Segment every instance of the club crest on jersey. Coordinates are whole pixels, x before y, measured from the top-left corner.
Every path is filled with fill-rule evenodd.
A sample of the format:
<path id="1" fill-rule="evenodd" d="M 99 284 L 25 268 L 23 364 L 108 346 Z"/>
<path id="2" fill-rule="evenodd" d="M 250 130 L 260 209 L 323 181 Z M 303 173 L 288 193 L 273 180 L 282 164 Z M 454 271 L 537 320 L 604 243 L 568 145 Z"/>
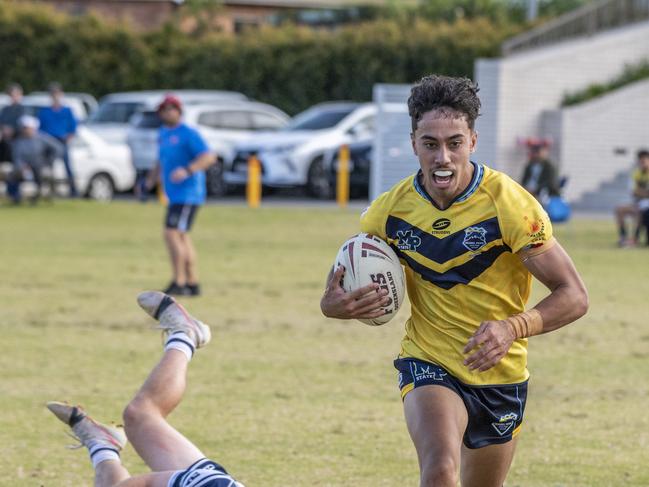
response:
<path id="1" fill-rule="evenodd" d="M 418 236 L 413 234 L 413 230 L 400 230 L 396 232 L 397 239 L 398 237 L 397 248 L 400 250 L 416 251 L 421 244 L 421 238 Z"/>
<path id="2" fill-rule="evenodd" d="M 469 227 L 464 230 L 465 234 L 462 244 L 468 249 L 472 251 L 476 251 L 486 245 L 486 236 L 487 230 L 481 227 Z"/>

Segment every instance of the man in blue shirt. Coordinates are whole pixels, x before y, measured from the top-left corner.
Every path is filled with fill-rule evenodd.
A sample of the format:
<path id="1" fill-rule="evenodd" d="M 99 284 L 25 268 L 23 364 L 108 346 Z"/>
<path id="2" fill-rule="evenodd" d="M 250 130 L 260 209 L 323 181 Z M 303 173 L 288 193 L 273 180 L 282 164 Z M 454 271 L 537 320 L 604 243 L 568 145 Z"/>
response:
<path id="1" fill-rule="evenodd" d="M 164 235 L 172 266 L 173 280 L 163 292 L 173 295 L 200 295 L 198 280 L 196 252 L 189 234 L 197 209 L 206 201 L 205 170 L 217 161 L 215 155 L 210 152 L 205 142 L 197 131 L 181 122 L 182 108 L 180 100 L 172 95 L 167 95 L 158 107 L 158 113 L 163 123 L 159 135 L 159 163 L 151 174 L 154 181 L 160 173 L 165 193 L 169 203 L 166 216 Z"/>
<path id="2" fill-rule="evenodd" d="M 68 145 L 69 141 L 76 133 L 77 122 L 70 108 L 62 104 L 63 98 L 63 91 L 60 84 L 56 83 L 51 83 L 48 88 L 52 101 L 52 105 L 41 109 L 38 114 L 40 125 L 40 130 L 59 140 L 63 144 L 64 148 L 63 159 L 65 166 L 68 182 L 70 189 L 70 197 L 76 197 L 78 193 L 75 185 L 74 176 L 69 156 Z"/>

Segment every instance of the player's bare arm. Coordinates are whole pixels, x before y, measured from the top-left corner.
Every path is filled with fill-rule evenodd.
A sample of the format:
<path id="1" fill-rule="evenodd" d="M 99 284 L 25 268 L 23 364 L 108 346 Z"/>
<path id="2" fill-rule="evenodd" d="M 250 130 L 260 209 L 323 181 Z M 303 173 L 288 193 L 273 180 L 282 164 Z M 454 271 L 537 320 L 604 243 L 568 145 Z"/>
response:
<path id="1" fill-rule="evenodd" d="M 161 162 L 157 161 L 153 168 L 148 172 L 145 184 L 147 189 L 150 190 L 155 187 L 155 185 L 159 183 L 160 171 L 160 163 Z"/>
<path id="2" fill-rule="evenodd" d="M 210 152 L 204 152 L 197 157 L 185 167 L 178 168 L 171 174 L 171 180 L 175 182 L 180 182 L 190 177 L 194 173 L 198 171 L 204 171 L 216 162 L 216 155 Z"/>
<path id="3" fill-rule="evenodd" d="M 495 365 L 505 356 L 515 339 L 528 337 L 552 331 L 572 322 L 584 315 L 588 308 L 588 296 L 586 288 L 571 259 L 559 243 L 555 241 L 549 249 L 541 253 L 530 251 L 522 251 L 519 255 L 530 273 L 550 290 L 550 294 L 530 310 L 504 320 L 486 321 L 481 324 L 464 349 L 464 354 L 474 352 L 463 361 L 471 370 L 486 371 Z"/>
<path id="4" fill-rule="evenodd" d="M 328 275 L 326 288 L 320 304 L 322 312 L 325 316 L 332 318 L 345 319 L 366 319 L 377 318 L 385 313 L 381 308 L 389 302 L 388 290 L 380 289 L 378 284 L 371 284 L 358 289 L 350 293 L 345 292 L 340 283 L 344 275 L 345 270 L 343 266 L 339 266 L 335 271 L 332 269 Z"/>

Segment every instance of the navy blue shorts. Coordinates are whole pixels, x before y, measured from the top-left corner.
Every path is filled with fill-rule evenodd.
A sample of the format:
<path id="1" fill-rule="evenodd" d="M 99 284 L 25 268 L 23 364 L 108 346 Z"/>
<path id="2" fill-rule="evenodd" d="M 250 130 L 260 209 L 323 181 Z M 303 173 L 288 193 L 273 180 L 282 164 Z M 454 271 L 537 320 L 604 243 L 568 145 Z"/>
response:
<path id="1" fill-rule="evenodd" d="M 168 487 L 243 487 L 242 484 L 236 482 L 220 464 L 207 459 L 201 459 L 185 470 L 179 471 L 173 474 L 168 483 Z"/>
<path id="2" fill-rule="evenodd" d="M 463 401 L 468 413 L 468 423 L 463 439 L 464 446 L 472 449 L 479 448 L 493 444 L 500 444 L 508 442 L 519 432 L 523 418 L 527 395 L 527 381 L 515 384 L 480 386 L 470 386 L 458 380 L 443 368 L 435 364 L 411 358 L 404 358 L 394 360 L 394 366 L 399 372 L 399 386 L 403 398 L 411 390 L 417 387 L 427 385 L 438 385 L 446 387 L 458 394 Z"/>
<path id="3" fill-rule="evenodd" d="M 190 231 L 197 211 L 200 206 L 188 204 L 170 204 L 168 207 L 165 222 L 165 227 L 168 229 L 176 229 L 181 232 L 185 233 Z"/>

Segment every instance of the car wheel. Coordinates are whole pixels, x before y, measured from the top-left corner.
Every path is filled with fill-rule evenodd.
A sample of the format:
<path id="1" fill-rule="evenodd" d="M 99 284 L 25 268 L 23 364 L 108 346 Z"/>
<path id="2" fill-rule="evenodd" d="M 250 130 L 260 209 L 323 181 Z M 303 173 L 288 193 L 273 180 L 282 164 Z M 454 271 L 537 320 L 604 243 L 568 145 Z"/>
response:
<path id="1" fill-rule="evenodd" d="M 224 196 L 228 193 L 228 187 L 223 178 L 223 161 L 219 159 L 216 163 L 209 167 L 206 172 L 206 186 L 208 195 L 217 197 Z"/>
<path id="2" fill-rule="evenodd" d="M 99 201 L 108 201 L 112 200 L 114 193 L 114 187 L 112 179 L 108 174 L 100 173 L 92 177 L 88 185 L 86 193 L 88 198 Z"/>
<path id="3" fill-rule="evenodd" d="M 309 168 L 307 179 L 307 191 L 312 196 L 321 199 L 330 199 L 333 195 L 333 189 L 329 179 L 329 176 L 324 165 L 324 160 L 322 156 L 319 156 L 314 159 Z"/>

